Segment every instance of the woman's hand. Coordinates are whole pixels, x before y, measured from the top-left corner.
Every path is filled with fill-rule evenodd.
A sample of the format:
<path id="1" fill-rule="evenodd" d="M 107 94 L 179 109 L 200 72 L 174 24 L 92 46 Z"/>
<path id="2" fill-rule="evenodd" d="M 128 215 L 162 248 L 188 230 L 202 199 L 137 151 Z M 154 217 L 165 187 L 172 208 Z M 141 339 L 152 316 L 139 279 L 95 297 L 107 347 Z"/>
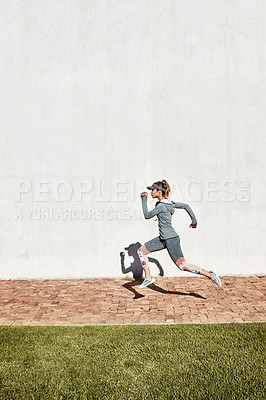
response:
<path id="1" fill-rule="evenodd" d="M 139 195 L 142 197 L 144 197 L 144 196 L 148 197 L 148 193 L 147 192 L 143 192 Z"/>
<path id="2" fill-rule="evenodd" d="M 197 228 L 197 225 L 193 225 L 191 223 L 189 227 L 192 228 Z"/>

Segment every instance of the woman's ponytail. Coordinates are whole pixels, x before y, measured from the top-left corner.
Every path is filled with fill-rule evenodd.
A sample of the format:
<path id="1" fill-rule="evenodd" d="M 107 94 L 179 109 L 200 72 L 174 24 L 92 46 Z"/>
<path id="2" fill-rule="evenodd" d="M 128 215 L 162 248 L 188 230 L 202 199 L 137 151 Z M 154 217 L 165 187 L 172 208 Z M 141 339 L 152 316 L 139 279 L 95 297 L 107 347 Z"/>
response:
<path id="1" fill-rule="evenodd" d="M 166 197 L 168 198 L 171 190 L 170 187 L 170 186 L 166 180 L 162 180 L 163 185 L 162 186 L 166 189 L 165 196 Z"/>
<path id="2" fill-rule="evenodd" d="M 167 191 L 163 192 L 163 195 L 167 198 L 169 197 L 170 191 L 171 191 L 170 186 L 166 180 L 164 180 L 160 181 L 154 182 L 158 185 L 162 187 Z"/>

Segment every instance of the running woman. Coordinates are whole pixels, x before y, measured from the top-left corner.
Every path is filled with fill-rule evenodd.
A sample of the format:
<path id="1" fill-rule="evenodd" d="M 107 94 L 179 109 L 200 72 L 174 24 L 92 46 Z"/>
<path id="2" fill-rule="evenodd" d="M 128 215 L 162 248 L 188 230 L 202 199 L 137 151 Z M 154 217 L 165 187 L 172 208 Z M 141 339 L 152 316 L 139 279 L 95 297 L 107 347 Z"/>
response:
<path id="1" fill-rule="evenodd" d="M 158 218 L 159 236 L 150 240 L 137 249 L 137 252 L 144 270 L 145 278 L 139 288 L 145 287 L 151 284 L 156 280 L 151 276 L 147 254 L 166 248 L 171 258 L 180 270 L 202 275 L 208 277 L 220 287 L 221 287 L 221 282 L 216 272 L 217 271 L 208 271 L 196 265 L 186 262 L 180 246 L 180 238 L 172 226 L 171 220 L 176 208 L 181 209 L 185 209 L 191 218 L 190 228 L 197 228 L 197 220 L 192 210 L 188 204 L 171 201 L 168 199 L 170 191 L 170 186 L 166 180 L 154 182 L 151 186 L 147 186 L 147 189 L 151 190 L 151 194 L 152 198 L 157 198 L 158 200 L 154 209 L 148 212 L 147 203 L 148 192 L 141 192 L 142 206 L 143 212 L 145 219 L 149 219 L 155 216 Z"/>

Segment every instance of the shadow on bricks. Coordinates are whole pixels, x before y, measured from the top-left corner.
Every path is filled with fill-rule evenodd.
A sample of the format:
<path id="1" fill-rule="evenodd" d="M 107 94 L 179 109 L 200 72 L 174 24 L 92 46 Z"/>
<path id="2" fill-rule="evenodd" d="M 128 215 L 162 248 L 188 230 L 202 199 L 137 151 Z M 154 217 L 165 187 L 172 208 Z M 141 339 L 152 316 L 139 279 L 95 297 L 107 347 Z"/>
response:
<path id="1" fill-rule="evenodd" d="M 137 299 L 140 298 L 145 297 L 144 295 L 137 292 L 134 288 L 135 285 L 139 286 L 143 280 L 144 279 L 138 279 L 132 282 L 128 282 L 122 285 L 123 287 L 127 289 L 134 294 L 134 295 L 133 299 Z"/>
<path id="2" fill-rule="evenodd" d="M 164 289 L 160 287 L 155 284 L 151 284 L 146 288 L 148 289 L 156 291 L 165 294 L 177 295 L 184 296 L 190 296 L 206 300 L 206 297 L 205 297 L 193 292 L 184 292 L 168 290 Z M 138 286 L 137 287 L 141 284 L 142 280 L 143 279 L 137 279 L 137 280 L 130 282 L 126 282 L 128 283 L 121 285 L 125 288 L 132 292 L 134 295 L 133 299 L 137 299 L 139 298 L 146 297 L 142 294 L 138 293 L 134 286 Z"/>

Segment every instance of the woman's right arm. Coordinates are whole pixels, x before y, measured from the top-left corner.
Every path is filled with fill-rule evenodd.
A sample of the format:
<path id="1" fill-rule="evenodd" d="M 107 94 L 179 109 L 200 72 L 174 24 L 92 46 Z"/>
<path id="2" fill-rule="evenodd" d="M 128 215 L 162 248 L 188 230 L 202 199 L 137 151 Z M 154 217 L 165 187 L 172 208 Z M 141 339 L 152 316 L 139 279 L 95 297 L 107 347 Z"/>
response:
<path id="1" fill-rule="evenodd" d="M 145 195 L 141 197 L 142 201 L 142 206 L 143 212 L 145 219 L 149 219 L 160 213 L 161 209 L 161 207 L 159 205 L 155 207 L 155 208 L 150 211 L 148 211 L 147 204 L 147 196 Z"/>

